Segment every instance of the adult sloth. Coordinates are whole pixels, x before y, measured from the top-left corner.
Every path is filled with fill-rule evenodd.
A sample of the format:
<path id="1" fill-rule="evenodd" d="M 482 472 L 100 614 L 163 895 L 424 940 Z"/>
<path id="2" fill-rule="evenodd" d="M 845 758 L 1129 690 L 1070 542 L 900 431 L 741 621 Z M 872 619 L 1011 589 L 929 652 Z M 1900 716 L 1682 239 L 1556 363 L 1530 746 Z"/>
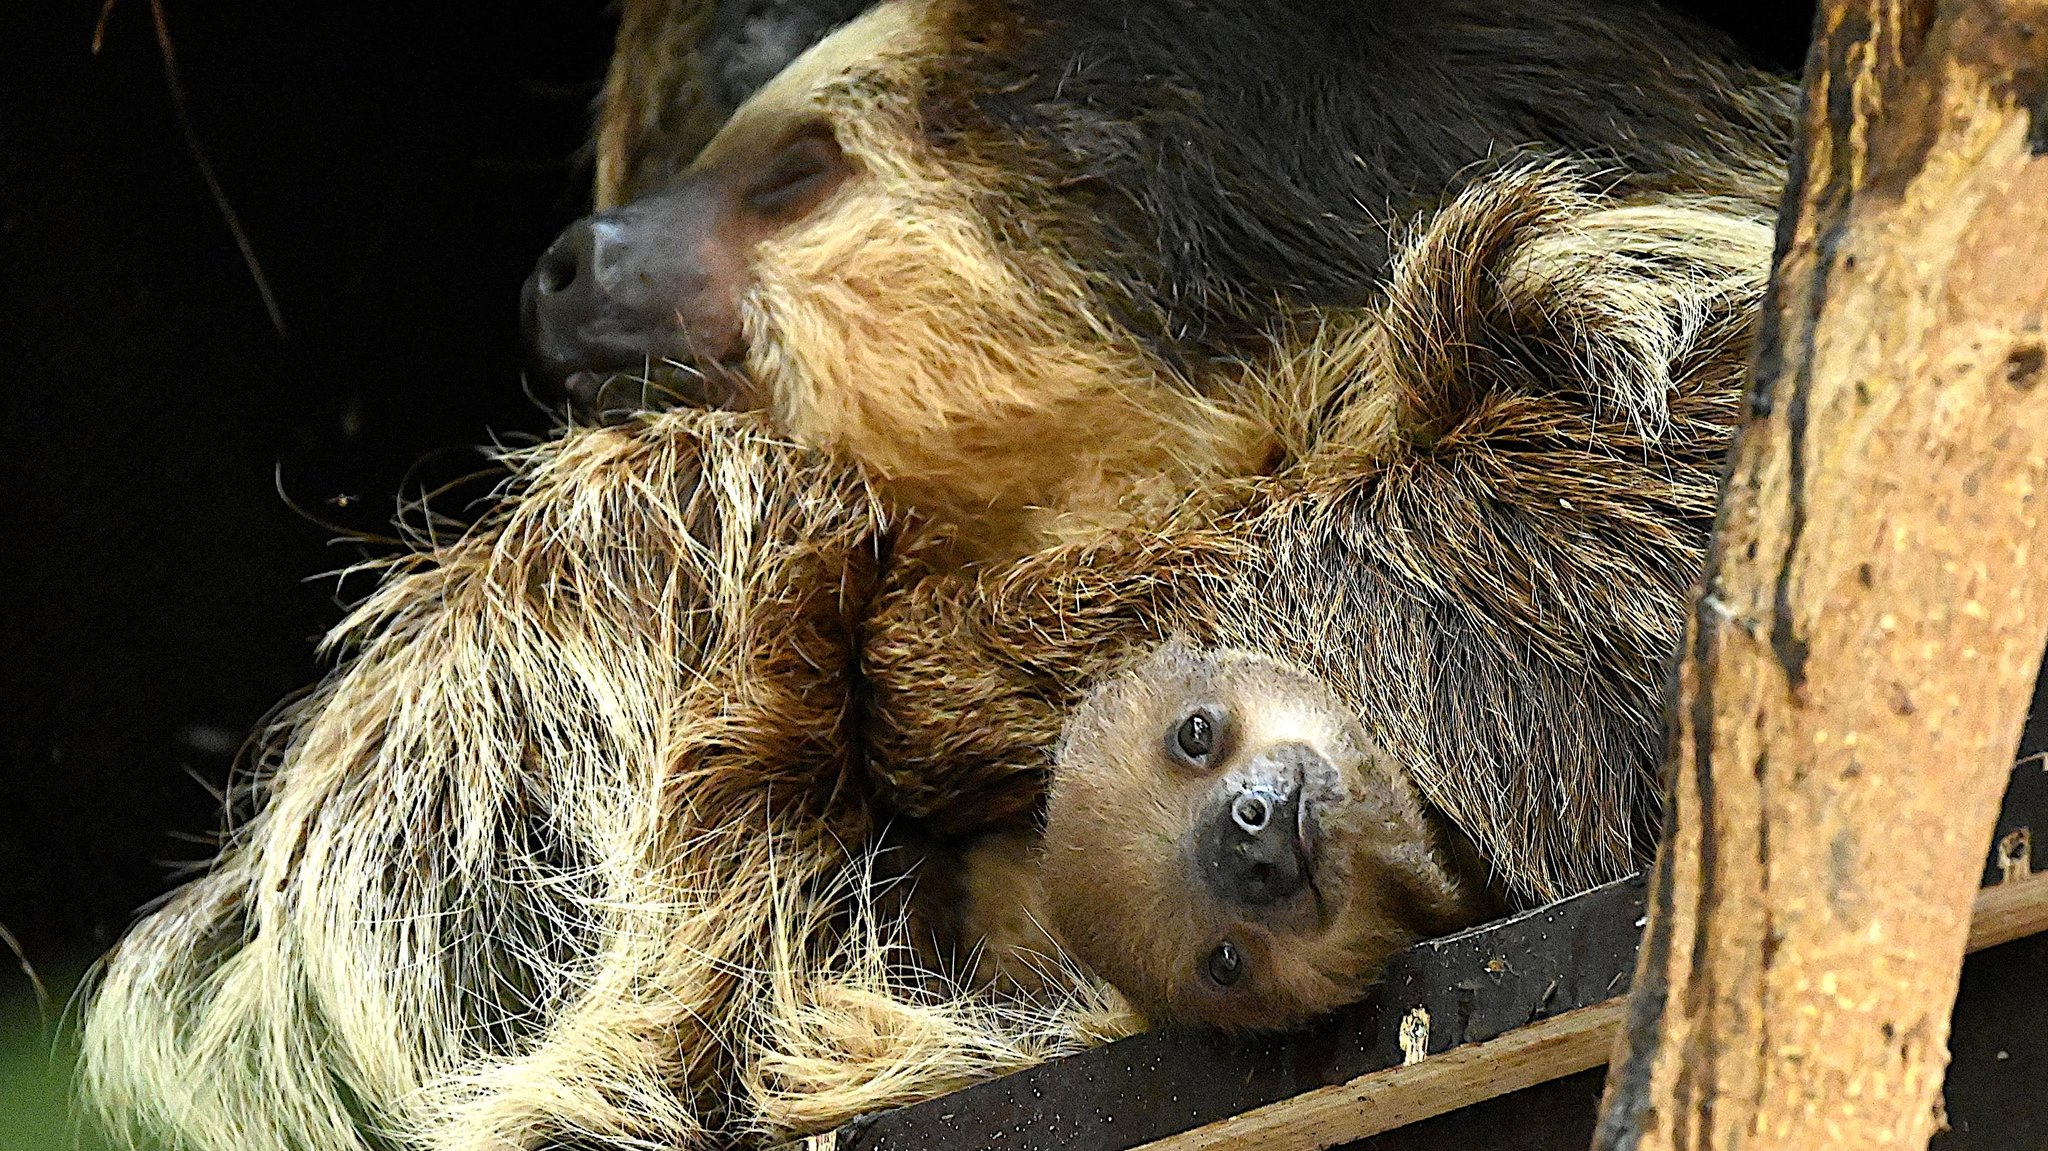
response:
<path id="1" fill-rule="evenodd" d="M 895 2 L 848 26 L 757 93 L 677 184 L 573 230 L 535 278 L 536 332 L 568 384 L 607 404 L 617 368 L 688 354 L 695 368 L 656 382 L 766 409 L 765 416 L 673 415 L 574 433 L 522 463 L 523 487 L 485 528 L 396 574 L 351 627 L 361 653 L 281 723 L 254 822 L 114 953 L 86 1031 L 93 1093 L 141 1130 L 195 1147 L 691 1145 L 814 1128 L 1032 1058 L 1083 1029 L 1088 991 L 1055 979 L 1045 1011 L 1022 1015 L 939 980 L 906 989 L 899 974 L 912 933 L 874 910 L 862 858 L 884 821 L 909 816 L 941 855 L 1029 823 L 1058 725 L 1088 683 L 1168 634 L 1286 656 L 1325 680 L 1520 900 L 1541 899 L 1632 867 L 1647 840 L 1662 672 L 1706 531 L 1768 248 L 1765 218 L 1786 93 L 1667 18 L 1585 4 L 1386 9 L 1133 5 L 1110 22 L 1086 7 Z M 1535 142 L 1605 168 L 1602 180 L 1520 162 L 1468 181 L 1467 162 Z M 1406 244 L 1392 244 L 1383 216 L 1414 210 Z"/>

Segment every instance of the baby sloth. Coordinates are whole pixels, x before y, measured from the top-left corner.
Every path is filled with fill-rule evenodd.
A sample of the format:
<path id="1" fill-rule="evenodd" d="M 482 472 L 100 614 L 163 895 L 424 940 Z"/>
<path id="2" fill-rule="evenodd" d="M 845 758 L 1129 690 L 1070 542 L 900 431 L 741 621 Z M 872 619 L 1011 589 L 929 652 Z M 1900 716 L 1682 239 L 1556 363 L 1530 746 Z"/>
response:
<path id="1" fill-rule="evenodd" d="M 1279 660 L 1243 651 L 1204 652 L 1175 641 L 1099 687 L 1077 711 L 1061 743 L 1049 795 L 1041 874 L 1046 924 L 1074 957 L 1119 989 L 1153 1023 L 1204 1023 L 1238 1031 L 1286 1027 L 1356 999 L 1391 954 L 1416 941 L 1484 921 L 1503 909 L 1476 851 L 1428 807 L 1405 769 L 1388 757 L 1321 679 Z"/>

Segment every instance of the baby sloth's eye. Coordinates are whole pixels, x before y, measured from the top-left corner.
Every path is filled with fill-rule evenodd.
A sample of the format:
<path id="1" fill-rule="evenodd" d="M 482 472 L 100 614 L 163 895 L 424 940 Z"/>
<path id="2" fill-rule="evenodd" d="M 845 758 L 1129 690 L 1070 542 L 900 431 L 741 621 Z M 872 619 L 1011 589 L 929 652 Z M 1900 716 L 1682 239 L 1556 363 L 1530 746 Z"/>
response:
<path id="1" fill-rule="evenodd" d="M 1175 731 L 1172 738 L 1175 750 L 1184 758 L 1197 765 L 1202 765 L 1215 750 L 1216 742 L 1216 726 L 1214 720 L 1206 711 L 1195 711 L 1184 718 Z"/>
<path id="2" fill-rule="evenodd" d="M 1207 972 L 1211 980 L 1221 986 L 1228 987 L 1236 984 L 1242 976 L 1244 965 L 1241 955 L 1231 942 L 1226 941 L 1219 944 L 1210 955 L 1207 962 Z"/>

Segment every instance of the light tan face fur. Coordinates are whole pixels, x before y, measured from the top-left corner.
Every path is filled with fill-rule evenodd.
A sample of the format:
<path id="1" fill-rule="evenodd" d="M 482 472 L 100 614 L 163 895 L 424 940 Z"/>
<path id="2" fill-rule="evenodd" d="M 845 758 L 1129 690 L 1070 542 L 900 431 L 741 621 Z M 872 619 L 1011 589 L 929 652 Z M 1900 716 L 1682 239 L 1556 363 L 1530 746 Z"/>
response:
<path id="1" fill-rule="evenodd" d="M 758 243 L 751 256 L 751 283 L 741 301 L 747 373 L 787 434 L 861 462 L 884 493 L 955 524 L 987 554 L 1024 550 L 1116 522 L 1147 500 L 1163 505 L 1198 475 L 1251 470 L 1270 448 L 1258 420 L 1196 395 L 1132 337 L 1096 316 L 1073 271 L 1047 256 L 1000 245 L 971 197 L 992 182 L 924 143 L 915 99 L 921 69 L 932 66 L 943 7 L 932 0 L 893 0 L 818 44 L 754 96 L 707 147 L 693 167 L 717 165 L 760 142 L 827 125 L 854 173 L 814 210 Z"/>
<path id="2" fill-rule="evenodd" d="M 1281 1028 L 1354 999 L 1389 955 L 1424 935 L 1476 919 L 1486 896 L 1460 883 L 1439 851 L 1412 784 L 1382 754 L 1321 681 L 1288 665 L 1246 652 L 1205 654 L 1171 643 L 1137 667 L 1105 683 L 1076 714 L 1060 752 L 1049 803 L 1043 858 L 1047 916 L 1068 951 L 1128 996 L 1153 1022 L 1196 1022 L 1236 1029 Z M 1289 743 L 1306 744 L 1329 765 L 1303 783 L 1314 820 L 1308 890 L 1278 903 L 1256 906 L 1220 897 L 1204 883 L 1196 849 L 1197 829 L 1214 795 L 1255 757 Z M 1202 767 L 1173 754 L 1169 743 L 1185 717 L 1198 709 L 1215 719 L 1219 751 Z M 1237 958 L 1236 979 L 1226 984 L 1212 976 L 1212 961 L 1226 943 Z"/>

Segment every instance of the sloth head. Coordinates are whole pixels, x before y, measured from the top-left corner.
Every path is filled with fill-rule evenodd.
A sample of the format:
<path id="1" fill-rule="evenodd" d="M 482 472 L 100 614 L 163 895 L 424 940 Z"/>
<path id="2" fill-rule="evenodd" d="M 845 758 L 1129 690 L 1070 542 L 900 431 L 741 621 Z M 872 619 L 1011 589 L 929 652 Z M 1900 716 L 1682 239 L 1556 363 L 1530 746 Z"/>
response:
<path id="1" fill-rule="evenodd" d="M 995 15 L 933 0 L 892 0 L 824 39 L 752 95 L 679 177 L 652 194 L 575 224 L 544 257 L 527 287 L 528 330 L 541 369 L 586 410 L 635 410 L 660 399 L 766 409 L 787 435 L 860 461 L 885 492 L 959 521 L 1071 506 L 1089 490 L 1128 489 L 1131 476 L 1228 455 L 1242 469 L 1258 433 L 1187 380 L 1130 316 L 1156 302 L 1135 300 L 1127 289 L 1143 279 L 1126 269 L 1088 265 L 1078 253 L 1113 251 L 1063 163 L 990 119 L 970 93 L 990 90 L 1000 54 L 989 37 L 1021 34 Z"/>
<path id="2" fill-rule="evenodd" d="M 1241 651 L 1205 654 L 1171 643 L 1131 670 L 1104 683 L 1075 715 L 1059 752 L 1047 812 L 1042 874 L 1050 927 L 1070 953 L 1124 993 L 1154 1022 L 1194 1022 L 1241 1030 L 1283 1027 L 1355 999 L 1391 954 L 1419 939 L 1479 921 L 1493 909 L 1483 881 L 1462 879 L 1405 771 L 1389 761 L 1319 678 L 1277 661 Z"/>
<path id="3" fill-rule="evenodd" d="M 1385 271 L 1393 222 L 1435 201 L 1473 164 L 1526 145 L 1560 149 L 1612 168 L 1619 186 L 1727 191 L 1777 121 L 1750 105 L 1781 98 L 1762 78 L 1718 61 L 1713 43 L 1651 7 L 1624 20 L 1592 0 L 1554 0 L 1503 14 L 1488 0 L 1419 5 L 1312 0 L 1190 5 L 1172 0 L 887 0 L 822 40 L 757 89 L 687 165 L 607 163 L 645 173 L 628 201 L 577 222 L 546 253 L 528 284 L 524 312 L 540 372 L 588 412 L 627 411 L 671 401 L 765 408 L 790 437 L 858 460 L 886 493 L 963 521 L 1085 503 L 1090 492 L 1129 492 L 1135 475 L 1254 469 L 1268 454 L 1244 367 L 1269 355 L 1291 317 L 1369 302 Z M 608 107 L 607 131 L 618 137 L 651 117 Z M 607 158 L 633 145 L 606 139 Z"/>

